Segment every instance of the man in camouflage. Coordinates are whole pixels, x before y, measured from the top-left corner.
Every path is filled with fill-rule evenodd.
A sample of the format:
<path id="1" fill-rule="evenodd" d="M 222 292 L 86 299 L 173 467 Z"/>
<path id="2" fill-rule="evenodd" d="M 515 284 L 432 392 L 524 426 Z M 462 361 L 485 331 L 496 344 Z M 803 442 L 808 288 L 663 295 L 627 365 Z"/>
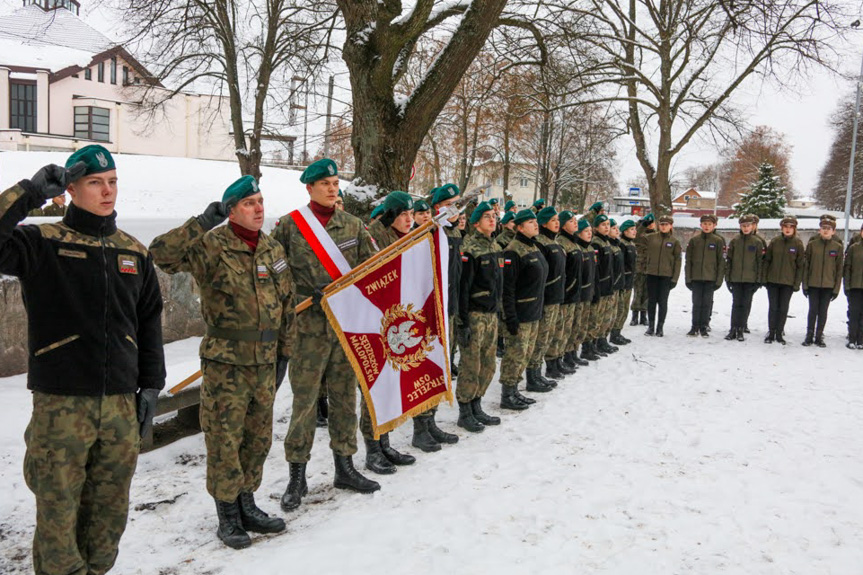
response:
<path id="1" fill-rule="evenodd" d="M 66 212 L 66 199 L 65 194 L 61 194 L 51 199 L 51 201 L 47 205 L 41 208 L 37 208 L 32 210 L 28 213 L 28 217 L 63 217 Z"/>
<path id="2" fill-rule="evenodd" d="M 102 145 L 86 146 L 70 156 L 64 167 L 49 164 L 0 195 L 0 273 L 19 277 L 28 317 L 29 351 L 27 386 L 32 392 L 33 412 L 25 433 L 24 478 L 36 499 L 36 525 L 33 543 L 33 567 L 36 575 L 103 575 L 113 567 L 128 517 L 129 491 L 142 436 L 148 434 L 165 377 L 161 327 L 162 300 L 152 259 L 144 246 L 116 227 L 117 172 L 112 156 Z M 67 190 L 73 200 L 61 223 L 18 226 L 29 211 Z"/>
<path id="3" fill-rule="evenodd" d="M 629 218 L 619 226 L 620 235 L 619 243 L 624 255 L 624 283 L 623 288 L 619 295 L 617 314 L 609 343 L 617 345 L 624 345 L 632 342 L 623 336 L 621 332 L 626 324 L 633 292 L 634 279 L 637 262 L 637 248 L 635 243 L 636 231 L 636 223 Z"/>
<path id="4" fill-rule="evenodd" d="M 495 238 L 499 250 L 503 252 L 515 236 L 515 225 L 514 221 L 515 213 L 507 209 L 499 223 L 499 232 Z M 503 309 L 501 305 L 498 321 L 497 357 L 502 358 L 505 352 L 507 332 L 503 316 Z M 514 207 L 514 202 L 511 201 L 506 203 L 508 207 L 512 202 Z"/>
<path id="5" fill-rule="evenodd" d="M 581 310 L 580 297 L 583 256 L 575 235 L 578 227 L 578 223 L 574 213 L 566 210 L 559 213 L 560 231 L 557 240 L 566 253 L 566 264 L 565 275 L 566 279 L 565 292 L 560 314 L 561 331 L 550 353 L 553 357 L 558 357 L 558 361 L 565 364 L 564 367 L 574 372 L 578 365 L 587 365 L 586 361 L 580 359 L 575 352 L 577 339 L 575 336 L 579 330 L 577 314 Z"/>
<path id="6" fill-rule="evenodd" d="M 582 218 L 577 222 L 576 235 L 576 245 L 582 256 L 581 267 L 581 275 L 579 281 L 579 302 L 576 306 L 573 335 L 568 346 L 573 350 L 573 357 L 579 365 L 587 365 L 588 360 L 593 361 L 600 359 L 599 355 L 594 351 L 592 343 L 589 339 L 591 331 L 590 317 L 596 290 L 596 273 L 597 261 L 595 249 L 592 244 L 593 228 L 586 219 Z M 575 353 L 581 345 L 581 363 L 578 362 L 578 357 Z"/>
<path id="7" fill-rule="evenodd" d="M 614 259 L 613 251 L 608 236 L 611 228 L 609 218 L 604 214 L 600 214 L 594 219 L 592 245 L 597 257 L 596 278 L 594 300 L 590 311 L 589 328 L 589 338 L 592 352 L 601 356 L 606 356 L 617 351 L 616 347 L 610 346 L 605 338 L 605 328 L 611 313 L 613 313 L 614 293 L 613 289 L 614 279 L 613 275 Z"/>
<path id="8" fill-rule="evenodd" d="M 499 425 L 501 420 L 484 412 L 481 403 L 496 370 L 495 343 L 497 336 L 497 322 L 502 290 L 501 254 L 492 236 L 497 223 L 496 213 L 489 203 L 483 201 L 471 212 L 470 223 L 475 231 L 466 238 L 462 250 L 462 271 L 459 290 L 459 326 L 457 330 L 462 357 L 456 392 L 459 409 L 458 426 L 472 432 L 481 432 L 487 425 Z"/>
<path id="9" fill-rule="evenodd" d="M 272 237 L 283 246 L 286 253 L 294 306 L 311 296 L 315 304 L 295 317 L 291 323 L 289 337 L 294 360 L 289 363 L 289 378 L 294 397 L 290 425 L 285 440 L 285 451 L 290 470 L 290 481 L 281 500 L 282 510 L 289 511 L 298 508 L 303 496 L 307 494 L 306 467 L 310 459 L 316 426 L 316 407 L 322 379 L 326 378 L 328 393 L 328 427 L 335 466 L 334 487 L 368 494 L 381 488 L 379 484 L 364 477 L 354 468 L 352 456 L 357 450 L 356 434 L 357 422 L 357 380 L 338 339 L 320 305 L 323 288 L 332 282 L 332 278 L 289 213 L 280 219 Z M 376 253 L 373 241 L 361 220 L 335 207 L 339 186 L 337 166 L 331 159 L 323 159 L 310 164 L 301 175 L 300 181 L 305 184 L 310 197 L 309 209 L 352 268 Z"/>
<path id="10" fill-rule="evenodd" d="M 607 318 L 603 326 L 603 339 L 607 342 L 612 333 L 617 316 L 624 289 L 625 275 L 625 254 L 622 246 L 619 241 L 620 233 L 616 220 L 610 218 L 609 223 L 610 225 L 608 237 L 608 241 L 611 247 L 613 257 L 612 276 L 612 293 L 610 307 Z M 620 348 L 612 344 L 615 342 L 609 342 L 608 345 L 614 352 Z"/>
<path id="11" fill-rule="evenodd" d="M 648 214 L 638 223 L 635 241 L 637 256 L 635 274 L 633 281 L 633 297 L 631 306 L 632 314 L 631 326 L 642 325 L 648 325 L 647 310 L 647 297 L 645 269 L 646 265 L 646 248 L 648 236 L 655 232 L 655 220 L 653 214 Z"/>
<path id="12" fill-rule="evenodd" d="M 277 369 L 283 374 L 291 351 L 287 331 L 288 321 L 293 312 L 286 258 L 282 246 L 260 230 L 264 221 L 263 197 L 253 176 L 244 176 L 227 188 L 220 201 L 212 202 L 201 215 L 191 218 L 181 226 L 155 238 L 150 247 L 157 265 L 167 273 L 189 272 L 199 285 L 202 316 L 207 326 L 200 348 L 202 374 L 200 418 L 207 451 L 207 490 L 215 500 L 219 524 L 216 536 L 234 550 L 248 547 L 252 542 L 247 532 L 274 533 L 285 530 L 284 520 L 270 517 L 256 506 L 253 494 L 261 484 L 264 464 L 272 442 L 273 406 L 277 384 Z M 217 227 L 228 217 L 230 225 Z"/>

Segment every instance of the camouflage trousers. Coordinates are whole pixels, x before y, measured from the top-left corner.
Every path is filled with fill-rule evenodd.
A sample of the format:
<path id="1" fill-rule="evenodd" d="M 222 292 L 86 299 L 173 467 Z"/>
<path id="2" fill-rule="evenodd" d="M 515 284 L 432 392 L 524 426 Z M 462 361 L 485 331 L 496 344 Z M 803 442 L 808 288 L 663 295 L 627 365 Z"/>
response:
<path id="1" fill-rule="evenodd" d="M 521 379 L 533 353 L 541 320 L 519 324 L 517 335 L 508 334 L 506 349 L 501 364 L 500 383 L 505 386 L 516 386 Z"/>
<path id="2" fill-rule="evenodd" d="M 642 273 L 635 273 L 633 289 L 633 296 L 631 304 L 631 311 L 646 312 L 648 299 L 646 285 L 646 276 Z"/>
<path id="3" fill-rule="evenodd" d="M 559 311 L 558 326 L 553 336 L 552 341 L 546 356 L 547 359 L 553 359 L 561 357 L 564 353 L 568 351 L 567 345 L 574 331 L 574 321 L 576 304 L 562 304 Z"/>
<path id="4" fill-rule="evenodd" d="M 261 484 L 264 464 L 272 444 L 273 408 L 275 393 L 275 364 L 265 365 L 241 366 L 201 359 L 203 382 L 201 386 L 200 420 L 207 451 L 207 468 L 206 483 L 208 492 L 217 500 L 229 502 L 236 500 L 240 492 L 255 492 Z"/>
<path id="5" fill-rule="evenodd" d="M 103 396 L 64 396 L 34 392 L 32 417 L 25 432 L 26 453 L 24 461 L 24 475 L 26 483 L 35 496 L 37 517 L 33 545 L 34 572 L 38 575 L 101 575 L 108 572 L 116 560 L 119 543 L 127 522 L 130 484 L 135 470 L 140 443 L 135 394 Z"/>
<path id="6" fill-rule="evenodd" d="M 473 400 L 484 396 L 494 376 L 496 369 L 496 347 L 498 320 L 497 313 L 469 312 L 469 325 L 471 332 L 471 339 L 467 348 L 462 348 L 456 392 L 456 398 L 459 403 L 467 403 Z"/>
<path id="7" fill-rule="evenodd" d="M 616 319 L 620 292 L 613 292 L 610 297 L 603 318 L 602 330 L 599 337 L 606 337 L 610 332 Z"/>
<path id="8" fill-rule="evenodd" d="M 551 343 L 552 334 L 556 332 L 560 308 L 560 304 L 552 304 L 543 307 L 543 316 L 540 323 L 537 335 L 537 340 L 528 365 L 529 368 L 537 368 L 542 367 L 543 361 Z"/>
<path id="9" fill-rule="evenodd" d="M 294 344 L 292 358 L 289 364 L 289 378 L 293 396 L 291 422 L 284 442 L 286 459 L 290 463 L 307 463 L 310 459 L 316 428 L 317 405 L 322 380 L 326 378 L 328 406 L 328 429 L 330 436 L 330 447 L 334 453 L 344 456 L 353 455 L 357 450 L 357 380 L 338 339 L 321 309 L 315 306 L 296 316 L 294 324 L 299 336 Z"/>
<path id="10" fill-rule="evenodd" d="M 623 329 L 629 316 L 630 304 L 633 292 L 632 288 L 627 290 L 618 291 L 618 297 L 616 317 L 614 321 L 613 328 L 619 331 Z"/>
<path id="11" fill-rule="evenodd" d="M 570 336 L 565 348 L 566 352 L 578 351 L 579 346 L 586 340 L 589 323 L 591 306 L 589 302 L 580 302 L 574 305 L 573 320 L 573 325 Z"/>
<path id="12" fill-rule="evenodd" d="M 449 316 L 448 320 L 449 322 L 449 329 L 448 333 L 450 348 L 454 353 L 455 350 L 455 343 L 456 337 L 455 332 L 456 320 L 456 316 Z M 428 410 L 413 417 L 415 418 L 430 418 L 435 416 L 438 406 L 434 406 Z M 449 357 L 452 358 L 452 353 Z"/>
<path id="13" fill-rule="evenodd" d="M 601 296 L 598 302 L 591 304 L 588 329 L 588 335 L 587 340 L 592 340 L 600 338 L 604 336 L 604 327 L 608 319 L 610 306 L 612 305 L 612 296 Z"/>

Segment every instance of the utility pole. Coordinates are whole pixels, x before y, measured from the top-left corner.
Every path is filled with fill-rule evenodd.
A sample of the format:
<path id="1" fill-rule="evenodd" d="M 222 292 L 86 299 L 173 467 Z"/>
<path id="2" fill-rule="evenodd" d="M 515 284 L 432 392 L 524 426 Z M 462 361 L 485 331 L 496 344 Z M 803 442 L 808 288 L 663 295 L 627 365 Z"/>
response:
<path id="1" fill-rule="evenodd" d="M 849 165 L 849 172 L 847 184 L 845 208 L 845 218 L 844 245 L 848 245 L 850 226 L 850 218 L 853 180 L 856 155 L 856 147 L 860 109 L 861 89 L 861 82 L 863 82 L 863 61 L 861 61 L 861 71 L 856 82 L 856 97 L 851 149 Z"/>
<path id="2" fill-rule="evenodd" d="M 304 82 L 304 119 L 303 142 L 303 163 L 308 165 L 309 159 L 307 149 L 308 121 L 308 105 L 309 87 L 308 78 Z"/>
<path id="3" fill-rule="evenodd" d="M 327 103 L 327 108 L 326 123 L 324 139 L 324 157 L 329 158 L 330 154 L 331 124 L 332 104 L 334 88 L 334 76 L 330 75 L 329 80 Z"/>

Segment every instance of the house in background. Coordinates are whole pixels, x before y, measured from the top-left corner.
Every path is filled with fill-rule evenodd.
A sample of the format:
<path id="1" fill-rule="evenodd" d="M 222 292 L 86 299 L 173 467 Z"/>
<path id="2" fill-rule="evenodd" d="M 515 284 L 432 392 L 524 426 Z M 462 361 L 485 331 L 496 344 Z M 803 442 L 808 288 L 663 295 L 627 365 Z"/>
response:
<path id="1" fill-rule="evenodd" d="M 494 198 L 503 200 L 506 192 L 516 203 L 519 209 L 525 208 L 532 205 L 536 188 L 535 181 L 536 169 L 535 165 L 523 162 L 510 162 L 508 190 L 504 190 L 503 173 L 503 162 L 493 159 L 475 165 L 468 184 L 469 189 L 488 184 L 483 193 L 483 200 Z"/>
<path id="2" fill-rule="evenodd" d="M 23 0 L 23 7 L 8 15 L 0 17 L 0 150 L 47 151 L 72 151 L 93 143 L 102 144 L 112 152 L 221 160 L 235 159 L 227 98 L 181 92 L 174 96 L 154 115 L 147 115 L 139 104 L 146 90 L 151 89 L 156 97 L 170 95 L 170 91 L 126 50 L 80 19 L 80 2 L 76 0 Z"/>

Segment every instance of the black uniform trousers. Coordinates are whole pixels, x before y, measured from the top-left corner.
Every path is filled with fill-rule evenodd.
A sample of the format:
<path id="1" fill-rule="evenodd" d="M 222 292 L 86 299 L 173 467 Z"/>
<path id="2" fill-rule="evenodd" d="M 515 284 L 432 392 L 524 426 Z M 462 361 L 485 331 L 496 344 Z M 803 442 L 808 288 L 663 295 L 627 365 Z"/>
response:
<path id="1" fill-rule="evenodd" d="M 672 279 L 669 277 L 650 275 L 646 275 L 646 284 L 648 296 L 648 315 L 650 326 L 663 326 L 666 318 L 668 306 L 668 299 L 672 286 Z M 658 319 L 657 316 L 657 307 L 658 309 Z"/>
<path id="2" fill-rule="evenodd" d="M 752 304 L 753 297 L 758 288 L 758 284 L 749 282 L 736 282 L 731 284 L 732 299 L 733 299 L 731 315 L 731 328 L 743 328 L 747 326 Z"/>
<path id="3" fill-rule="evenodd" d="M 833 296 L 833 292 L 832 288 L 818 288 L 810 287 L 808 291 L 809 306 L 807 326 L 807 334 L 815 332 L 816 338 L 822 337 L 826 323 L 829 305 Z"/>
<path id="4" fill-rule="evenodd" d="M 858 345 L 863 345 L 863 289 L 852 289 L 847 292 L 849 324 L 849 341 Z"/>
<path id="5" fill-rule="evenodd" d="M 692 294 L 692 328 L 708 327 L 713 305 L 715 282 L 711 281 L 694 281 L 690 283 Z"/>
<path id="6" fill-rule="evenodd" d="M 768 283 L 766 287 L 769 301 L 768 322 L 769 330 L 783 335 L 790 304 L 790 300 L 794 291 L 792 286 L 780 284 Z"/>

